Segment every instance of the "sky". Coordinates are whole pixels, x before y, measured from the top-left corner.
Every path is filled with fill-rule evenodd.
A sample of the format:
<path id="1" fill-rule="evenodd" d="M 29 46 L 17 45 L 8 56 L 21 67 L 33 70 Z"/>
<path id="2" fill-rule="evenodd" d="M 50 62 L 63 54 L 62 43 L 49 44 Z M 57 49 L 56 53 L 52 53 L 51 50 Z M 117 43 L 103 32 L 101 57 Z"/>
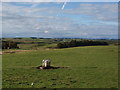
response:
<path id="1" fill-rule="evenodd" d="M 68 3 L 62 2 L 14 2 L 3 2 L 2 5 L 2 9 L 0 9 L 0 17 L 2 17 L 2 37 L 25 37 L 54 38 L 91 38 L 102 39 L 100 38 L 114 39 L 118 38 L 118 4 L 114 2 L 88 2 L 66 2 Z"/>

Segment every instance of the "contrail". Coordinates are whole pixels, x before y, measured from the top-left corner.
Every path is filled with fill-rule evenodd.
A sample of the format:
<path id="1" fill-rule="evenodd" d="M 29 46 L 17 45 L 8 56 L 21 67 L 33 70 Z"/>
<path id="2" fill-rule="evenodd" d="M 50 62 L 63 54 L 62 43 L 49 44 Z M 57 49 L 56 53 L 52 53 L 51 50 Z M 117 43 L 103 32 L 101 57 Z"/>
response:
<path id="1" fill-rule="evenodd" d="M 67 3 L 68 2 L 64 2 L 64 3 L 61 9 L 63 10 L 65 6 Z"/>
<path id="2" fill-rule="evenodd" d="M 66 3 L 65 1 L 61 9 L 63 10 L 65 7 L 67 3 L 67 0 L 66 1 Z M 58 12 L 57 17 L 59 14 Z"/>

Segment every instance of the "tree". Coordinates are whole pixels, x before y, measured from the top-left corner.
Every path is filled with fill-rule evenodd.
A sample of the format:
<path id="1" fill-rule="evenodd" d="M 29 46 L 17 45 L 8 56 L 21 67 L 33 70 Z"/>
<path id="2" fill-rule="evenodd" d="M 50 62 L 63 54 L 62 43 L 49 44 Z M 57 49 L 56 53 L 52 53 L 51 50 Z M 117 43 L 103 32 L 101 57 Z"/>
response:
<path id="1" fill-rule="evenodd" d="M 58 48 L 66 48 L 71 47 L 84 46 L 88 46 L 101 45 L 108 45 L 108 43 L 107 42 L 103 42 L 90 40 L 85 40 L 79 41 L 73 40 L 69 42 L 65 42 L 59 43 L 57 45 Z"/>
<path id="2" fill-rule="evenodd" d="M 2 49 L 12 49 L 19 48 L 17 45 L 17 43 L 12 41 L 2 41 Z"/>

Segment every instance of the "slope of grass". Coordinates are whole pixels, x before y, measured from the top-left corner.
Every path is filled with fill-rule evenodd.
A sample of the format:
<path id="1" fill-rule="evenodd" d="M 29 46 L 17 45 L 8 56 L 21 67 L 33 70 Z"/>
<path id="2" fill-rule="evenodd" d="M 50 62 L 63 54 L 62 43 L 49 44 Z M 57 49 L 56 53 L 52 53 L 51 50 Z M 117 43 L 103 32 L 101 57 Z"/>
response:
<path id="1" fill-rule="evenodd" d="M 63 49 L 57 49 L 41 51 L 24 52 L 20 53 L 8 54 L 3 55 L 3 88 L 52 88 L 113 88 L 118 87 L 118 60 L 118 55 L 117 46 L 91 46 L 87 47 L 79 47 Z M 52 60 L 52 64 L 53 66 L 70 67 L 68 68 L 63 68 L 51 70 L 40 70 L 32 68 L 41 65 L 41 61 L 44 59 L 48 59 L 48 58 Z M 33 86 L 30 84 L 33 83 Z"/>

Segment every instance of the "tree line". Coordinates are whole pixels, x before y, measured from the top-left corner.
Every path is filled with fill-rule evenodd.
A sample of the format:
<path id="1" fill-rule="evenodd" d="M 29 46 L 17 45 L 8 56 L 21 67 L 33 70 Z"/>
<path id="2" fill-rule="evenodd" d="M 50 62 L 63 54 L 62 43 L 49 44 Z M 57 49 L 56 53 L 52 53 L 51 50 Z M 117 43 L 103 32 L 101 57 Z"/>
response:
<path id="1" fill-rule="evenodd" d="M 17 43 L 12 41 L 2 41 L 2 49 L 12 49 L 19 48 L 17 45 Z"/>
<path id="2" fill-rule="evenodd" d="M 72 47 L 85 46 L 90 46 L 103 45 L 108 45 L 108 43 L 103 41 L 99 41 L 87 40 L 75 41 L 77 40 L 72 40 L 68 42 L 62 42 L 57 44 L 57 47 L 60 48 L 67 48 Z"/>

